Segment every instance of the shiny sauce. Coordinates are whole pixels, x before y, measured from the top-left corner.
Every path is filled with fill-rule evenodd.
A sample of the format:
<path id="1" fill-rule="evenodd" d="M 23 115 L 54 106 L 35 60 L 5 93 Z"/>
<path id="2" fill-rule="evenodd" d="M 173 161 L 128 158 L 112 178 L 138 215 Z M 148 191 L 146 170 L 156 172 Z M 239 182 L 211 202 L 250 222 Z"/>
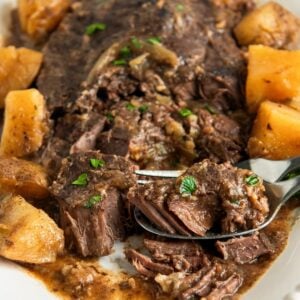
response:
<path id="1" fill-rule="evenodd" d="M 109 300 L 119 299 L 126 300 L 134 300 L 171 299 L 170 297 L 160 293 L 158 287 L 151 282 L 143 279 L 137 275 L 130 275 L 123 272 L 113 272 L 103 268 L 99 264 L 96 260 L 89 260 L 79 258 L 70 254 L 59 258 L 55 263 L 40 265 L 23 265 L 28 271 L 36 277 L 44 282 L 48 289 L 62 299 Z M 299 201 L 291 201 L 287 206 L 283 207 L 277 217 L 267 228 L 263 230 L 268 236 L 275 249 L 274 254 L 261 257 L 251 264 L 246 264 L 238 266 L 240 270 L 244 275 L 244 283 L 233 299 L 239 299 L 241 295 L 254 285 L 257 280 L 261 277 L 286 247 L 289 233 L 291 229 L 294 219 L 294 209 L 299 205 Z"/>

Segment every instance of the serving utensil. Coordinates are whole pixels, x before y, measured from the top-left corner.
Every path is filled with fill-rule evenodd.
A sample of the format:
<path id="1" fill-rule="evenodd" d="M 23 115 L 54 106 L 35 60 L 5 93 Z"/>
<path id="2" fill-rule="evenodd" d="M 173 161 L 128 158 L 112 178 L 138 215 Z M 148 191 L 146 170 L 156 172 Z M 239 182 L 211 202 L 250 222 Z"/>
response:
<path id="1" fill-rule="evenodd" d="M 250 169 L 263 178 L 267 196 L 269 200 L 269 214 L 265 221 L 257 227 L 253 229 L 240 231 L 231 233 L 218 233 L 210 231 L 204 236 L 186 236 L 178 234 L 170 234 L 159 229 L 153 225 L 136 207 L 134 211 L 135 218 L 138 224 L 147 231 L 160 236 L 169 238 L 187 240 L 209 240 L 231 238 L 239 236 L 251 234 L 264 228 L 272 222 L 278 213 L 280 209 L 294 194 L 300 190 L 300 176 L 297 176 L 291 179 L 278 182 L 274 182 L 283 179 L 290 173 L 300 168 L 300 157 L 291 159 L 278 161 L 274 161 L 263 159 L 252 159 L 236 165 L 241 168 Z M 183 174 L 184 171 L 166 171 L 144 170 L 137 170 L 135 174 L 139 175 L 162 178 L 175 178 Z M 150 180 L 139 180 L 138 184 L 146 184 Z"/>

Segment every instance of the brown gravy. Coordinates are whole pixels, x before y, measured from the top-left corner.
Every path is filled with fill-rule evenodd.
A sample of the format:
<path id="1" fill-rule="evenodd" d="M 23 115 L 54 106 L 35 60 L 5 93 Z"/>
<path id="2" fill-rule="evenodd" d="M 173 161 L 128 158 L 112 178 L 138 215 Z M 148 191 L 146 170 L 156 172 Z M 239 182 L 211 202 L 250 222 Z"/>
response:
<path id="1" fill-rule="evenodd" d="M 122 272 L 118 273 L 114 273 L 101 268 L 97 262 L 93 260 L 84 260 L 71 255 L 67 255 L 58 259 L 55 263 L 44 265 L 34 266 L 30 265 L 24 266 L 29 272 L 45 283 L 48 289 L 59 297 L 63 299 L 111 300 L 116 299 L 129 300 L 171 299 L 169 297 L 159 294 L 157 287 L 155 285 L 136 276 L 131 276 Z M 239 266 L 245 277 L 243 285 L 234 299 L 237 299 L 250 288 L 251 288 L 264 272 L 270 267 L 272 263 L 286 247 L 290 230 L 292 225 L 294 208 L 297 207 L 297 201 L 291 201 L 288 205 L 282 208 L 275 221 L 264 230 L 269 236 L 276 250 L 272 256 L 263 256 L 254 263 Z"/>

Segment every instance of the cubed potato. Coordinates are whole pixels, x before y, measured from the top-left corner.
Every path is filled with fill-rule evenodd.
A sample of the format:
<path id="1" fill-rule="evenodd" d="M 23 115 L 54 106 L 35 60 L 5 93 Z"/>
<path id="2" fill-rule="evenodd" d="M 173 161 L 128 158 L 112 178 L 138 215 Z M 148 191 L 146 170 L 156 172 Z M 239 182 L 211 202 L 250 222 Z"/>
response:
<path id="1" fill-rule="evenodd" d="M 4 107 L 4 100 L 8 93 L 13 90 L 19 90 L 28 88 L 31 84 L 37 75 L 41 65 L 43 56 L 42 57 L 42 53 L 28 49 L 24 48 L 16 48 L 11 46 L 4 48 L 0 48 L 0 108 Z"/>
<path id="2" fill-rule="evenodd" d="M 44 37 L 56 27 L 64 16 L 67 10 L 70 5 L 70 0 L 18 0 L 18 9 L 19 17 L 22 29 L 32 38 L 38 40 Z"/>
<path id="3" fill-rule="evenodd" d="M 246 95 L 248 108 L 251 113 L 257 112 L 260 102 L 267 99 L 271 101 L 284 102 L 290 100 L 295 97 L 300 96 L 300 51 L 292 51 L 278 50 L 265 46 L 258 45 L 249 47 L 249 55 L 248 74 L 246 86 Z"/>
<path id="4" fill-rule="evenodd" d="M 274 2 L 270 2 L 253 11 L 244 17 L 240 23 L 235 27 L 234 31 L 237 39 L 240 45 L 247 46 L 253 44 L 260 44 L 276 48 L 285 48 L 292 49 L 296 47 L 299 41 L 300 33 L 300 23 L 298 18 L 280 5 Z"/>
<path id="5" fill-rule="evenodd" d="M 0 200 L 0 255 L 8 259 L 28 263 L 39 264 L 53 262 L 56 260 L 57 255 L 63 251 L 64 245 L 64 237 L 63 232 L 49 216 L 45 212 L 34 207 L 25 201 L 25 199 L 20 196 L 10 196 Z"/>
<path id="6" fill-rule="evenodd" d="M 266 101 L 261 104 L 253 127 L 251 136 L 248 143 L 248 149 L 251 157 L 264 157 L 270 159 L 284 159 L 300 155 L 300 112 L 285 105 L 267 101 Z"/>
<path id="7" fill-rule="evenodd" d="M 0 157 L 0 193 L 11 193 L 18 194 L 28 199 L 43 199 L 49 196 L 48 183 L 48 177 L 46 172 L 43 167 L 35 163 L 15 158 L 8 158 Z"/>
<path id="8" fill-rule="evenodd" d="M 17 91 L 13 91 L 9 93 L 5 100 L 5 107 L 4 123 L 0 146 L 0 154 L 4 156 L 15 157 L 23 157 L 33 153 L 39 149 L 42 145 L 44 136 L 48 132 L 46 107 L 44 97 L 35 89 L 28 89 L 30 90 Z"/>

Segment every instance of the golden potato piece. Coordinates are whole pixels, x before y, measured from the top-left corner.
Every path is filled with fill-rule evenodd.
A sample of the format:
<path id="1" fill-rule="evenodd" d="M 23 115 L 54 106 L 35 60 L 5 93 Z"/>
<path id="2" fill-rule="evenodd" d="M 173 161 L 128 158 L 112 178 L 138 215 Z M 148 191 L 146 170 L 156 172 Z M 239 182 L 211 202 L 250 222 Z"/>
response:
<path id="1" fill-rule="evenodd" d="M 42 146 L 44 135 L 48 132 L 47 121 L 47 112 L 44 97 L 35 89 L 29 89 L 31 90 L 13 91 L 9 93 L 5 100 L 6 109 L 5 107 L 4 125 L 0 145 L 0 154 L 4 156 L 17 157 L 23 157 L 36 151 Z"/>
<path id="2" fill-rule="evenodd" d="M 300 112 L 285 105 L 268 101 L 264 101 L 260 106 L 257 117 L 255 121 L 251 136 L 248 143 L 248 149 L 251 157 L 263 157 L 271 159 L 284 159 L 300 155 Z"/>
<path id="3" fill-rule="evenodd" d="M 56 260 L 57 255 L 63 251 L 64 245 L 64 237 L 63 232 L 45 212 L 34 207 L 28 203 L 20 196 L 9 196 L 0 201 L 0 255 L 8 259 L 29 263 L 38 264 L 53 262 Z"/>
<path id="4" fill-rule="evenodd" d="M 27 161 L 15 158 L 5 158 L 3 156 L 0 160 L 0 193 L 11 193 L 18 194 L 26 198 L 31 199 L 43 199 L 49 196 L 48 183 L 48 177 L 46 171 L 39 165 L 32 162 Z"/>
<path id="5" fill-rule="evenodd" d="M 272 101 L 283 102 L 291 99 L 300 95 L 300 51 L 290 51 L 278 50 L 265 46 L 257 45 L 249 47 L 249 55 L 248 74 L 246 86 L 246 95 L 248 108 L 251 113 L 256 112 L 259 106 L 260 102 L 267 99 Z"/>
<path id="6" fill-rule="evenodd" d="M 25 32 L 34 39 L 39 39 L 45 36 L 54 29 L 59 23 L 65 14 L 67 10 L 70 5 L 70 0 L 18 0 L 18 10 L 20 22 L 23 30 Z"/>
<path id="7" fill-rule="evenodd" d="M 0 48 L 0 108 L 4 107 L 4 100 L 9 91 L 15 90 L 19 90 L 28 88 L 31 84 L 38 73 L 42 62 L 42 53 L 25 48 L 21 48 L 17 49 L 11 46 L 12 47 Z"/>
<path id="8" fill-rule="evenodd" d="M 300 23 L 298 18 L 280 5 L 274 2 L 270 2 L 253 11 L 244 17 L 234 30 L 237 39 L 240 45 L 247 46 L 253 44 L 260 44 L 276 48 L 287 48 L 291 49 L 297 45 L 300 35 Z"/>

